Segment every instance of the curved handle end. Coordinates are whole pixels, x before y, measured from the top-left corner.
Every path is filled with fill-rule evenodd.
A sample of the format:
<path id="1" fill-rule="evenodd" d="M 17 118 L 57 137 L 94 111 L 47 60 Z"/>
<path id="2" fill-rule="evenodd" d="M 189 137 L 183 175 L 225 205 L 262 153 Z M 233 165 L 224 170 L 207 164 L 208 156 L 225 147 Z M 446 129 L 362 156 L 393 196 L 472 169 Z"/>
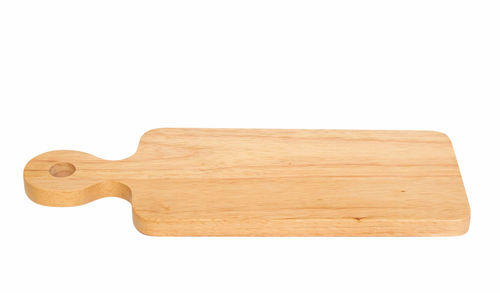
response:
<path id="1" fill-rule="evenodd" d="M 74 206 L 84 204 L 102 197 L 113 196 L 123 198 L 129 201 L 131 200 L 131 192 L 129 187 L 124 184 L 112 179 L 99 178 L 98 173 L 98 169 L 105 161 L 89 154 L 81 152 L 61 150 L 49 152 L 39 155 L 28 162 L 24 169 L 24 184 L 26 193 L 30 199 L 39 204 L 50 206 Z"/>

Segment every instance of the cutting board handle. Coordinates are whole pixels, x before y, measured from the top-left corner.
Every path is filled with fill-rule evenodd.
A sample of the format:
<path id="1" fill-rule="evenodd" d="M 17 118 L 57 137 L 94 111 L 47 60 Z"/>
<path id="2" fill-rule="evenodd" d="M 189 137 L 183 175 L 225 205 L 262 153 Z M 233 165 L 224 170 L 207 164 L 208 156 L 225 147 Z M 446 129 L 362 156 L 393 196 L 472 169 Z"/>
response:
<path id="1" fill-rule="evenodd" d="M 113 172 L 121 167 L 117 164 L 112 163 L 117 161 L 106 161 L 84 152 L 61 150 L 59 151 L 53 151 L 42 154 L 34 158 L 28 162 L 24 170 L 24 183 L 26 192 L 30 199 L 40 204 L 50 206 L 74 206 L 84 204 L 100 198 L 112 196 L 121 198 L 131 201 L 131 189 L 117 179 L 115 180 L 102 180 L 103 176 L 99 176 L 104 172 Z M 110 168 L 106 170 L 102 169 L 102 164 L 97 163 L 105 161 Z"/>

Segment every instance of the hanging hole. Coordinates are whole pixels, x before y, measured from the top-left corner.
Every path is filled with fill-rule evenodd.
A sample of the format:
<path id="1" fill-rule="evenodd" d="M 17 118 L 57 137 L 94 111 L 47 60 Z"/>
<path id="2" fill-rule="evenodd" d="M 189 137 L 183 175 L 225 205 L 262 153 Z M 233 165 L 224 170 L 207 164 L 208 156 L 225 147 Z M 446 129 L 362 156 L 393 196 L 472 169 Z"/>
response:
<path id="1" fill-rule="evenodd" d="M 66 177 L 72 175 L 76 170 L 75 166 L 73 164 L 65 162 L 61 162 L 54 165 L 49 169 L 49 172 L 52 176 L 57 177 Z"/>

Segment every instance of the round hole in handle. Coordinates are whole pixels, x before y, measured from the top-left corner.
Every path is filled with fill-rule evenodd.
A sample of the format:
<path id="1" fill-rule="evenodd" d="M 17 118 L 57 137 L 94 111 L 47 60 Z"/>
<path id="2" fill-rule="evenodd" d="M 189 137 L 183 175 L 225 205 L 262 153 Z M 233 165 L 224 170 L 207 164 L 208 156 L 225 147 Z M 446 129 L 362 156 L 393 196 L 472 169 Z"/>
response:
<path id="1" fill-rule="evenodd" d="M 72 164 L 67 162 L 59 162 L 61 163 L 57 163 L 50 168 L 49 171 L 50 174 L 55 177 L 66 177 L 71 175 L 76 171 L 76 167 Z"/>

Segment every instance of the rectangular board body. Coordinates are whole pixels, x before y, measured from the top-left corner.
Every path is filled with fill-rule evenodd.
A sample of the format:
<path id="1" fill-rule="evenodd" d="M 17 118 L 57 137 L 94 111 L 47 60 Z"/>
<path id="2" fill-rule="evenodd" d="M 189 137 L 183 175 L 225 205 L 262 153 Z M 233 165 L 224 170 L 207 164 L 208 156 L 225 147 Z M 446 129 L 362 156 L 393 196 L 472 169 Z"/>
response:
<path id="1" fill-rule="evenodd" d="M 146 133 L 141 139 L 137 152 L 129 158 L 119 161 L 105 161 L 94 157 L 86 158 L 74 157 L 76 171 L 68 183 L 84 186 L 98 186 L 99 192 L 117 192 L 113 183 L 118 182 L 131 192 L 124 197 L 132 203 L 134 223 L 141 232 L 150 235 L 173 236 L 434 236 L 459 235 L 468 231 L 470 211 L 464 187 L 451 142 L 445 134 L 428 131 L 292 130 L 257 129 L 156 129 Z M 33 169 L 28 190 L 36 180 L 45 180 L 35 172 L 40 166 Z M 51 158 L 55 163 L 62 158 Z M 35 201 L 43 201 L 33 195 Z"/>
<path id="2" fill-rule="evenodd" d="M 137 154 L 131 160 L 149 165 L 148 178 L 136 178 L 130 185 L 141 191 L 134 205 L 135 211 L 147 225 L 135 224 L 155 235 L 227 235 L 288 236 L 425 235 L 456 235 L 465 233 L 468 228 L 470 211 L 462 181 L 451 143 L 447 136 L 436 132 L 414 131 L 345 131 L 323 130 L 252 130 L 222 129 L 159 129 L 148 133 L 143 137 Z M 160 220 L 154 225 L 148 225 L 150 219 Z"/>

